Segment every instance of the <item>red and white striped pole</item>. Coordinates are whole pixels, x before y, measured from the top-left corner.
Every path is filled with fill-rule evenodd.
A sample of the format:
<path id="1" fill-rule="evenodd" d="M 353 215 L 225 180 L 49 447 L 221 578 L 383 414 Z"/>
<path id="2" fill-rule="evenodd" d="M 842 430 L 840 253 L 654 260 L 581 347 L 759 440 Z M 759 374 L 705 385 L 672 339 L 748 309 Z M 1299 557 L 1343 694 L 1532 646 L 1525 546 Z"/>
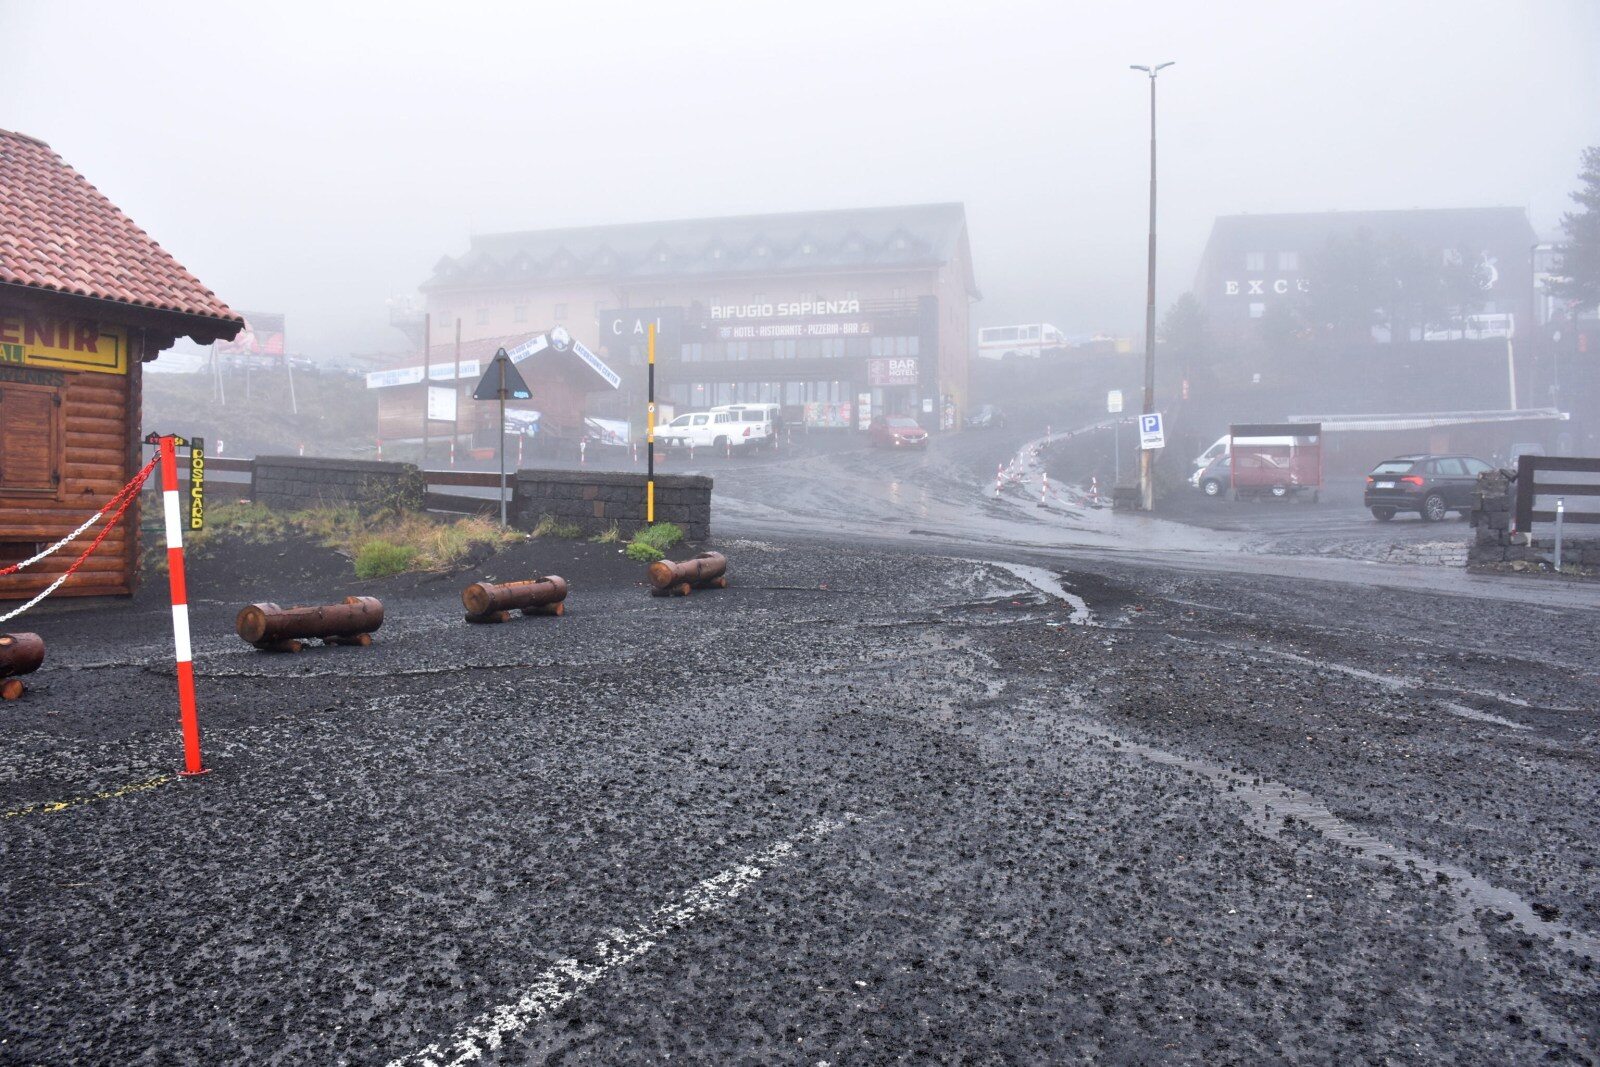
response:
<path id="1" fill-rule="evenodd" d="M 1048 485 L 1048 474 L 1041 472 L 1041 492 L 1039 506 L 1042 507 L 1046 505 L 1046 498 L 1049 490 Z"/>
<path id="2" fill-rule="evenodd" d="M 995 490 L 996 499 L 1001 495 L 1003 483 L 1003 464 L 997 464 L 997 472 Z"/>
<path id="3" fill-rule="evenodd" d="M 166 434 L 159 439 L 163 502 L 181 720 L 185 758 L 184 776 L 206 773 L 202 765 L 190 637 L 175 445 L 175 437 Z"/>

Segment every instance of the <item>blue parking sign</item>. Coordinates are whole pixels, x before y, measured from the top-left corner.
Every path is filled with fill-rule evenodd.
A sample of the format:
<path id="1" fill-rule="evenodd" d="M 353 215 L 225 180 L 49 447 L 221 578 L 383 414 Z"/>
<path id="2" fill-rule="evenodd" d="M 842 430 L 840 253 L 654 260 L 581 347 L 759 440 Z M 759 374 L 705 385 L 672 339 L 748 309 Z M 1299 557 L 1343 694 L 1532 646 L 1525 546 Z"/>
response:
<path id="1" fill-rule="evenodd" d="M 1164 447 L 1164 433 L 1163 416 L 1159 413 L 1149 413 L 1140 415 L 1140 449 L 1158 449 Z"/>

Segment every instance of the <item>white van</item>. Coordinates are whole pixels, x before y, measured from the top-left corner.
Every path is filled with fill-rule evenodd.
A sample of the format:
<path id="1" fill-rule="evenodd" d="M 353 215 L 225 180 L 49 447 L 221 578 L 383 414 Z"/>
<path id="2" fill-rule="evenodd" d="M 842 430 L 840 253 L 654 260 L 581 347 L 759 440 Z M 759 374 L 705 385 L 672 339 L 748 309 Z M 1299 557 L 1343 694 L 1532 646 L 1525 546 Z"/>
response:
<path id="1" fill-rule="evenodd" d="M 1202 470 L 1215 460 L 1229 454 L 1230 435 L 1223 435 L 1192 461 L 1195 467 Z M 1252 437 L 1247 440 L 1252 448 L 1270 447 L 1274 446 L 1291 448 L 1304 446 L 1305 438 L 1286 437 Z"/>

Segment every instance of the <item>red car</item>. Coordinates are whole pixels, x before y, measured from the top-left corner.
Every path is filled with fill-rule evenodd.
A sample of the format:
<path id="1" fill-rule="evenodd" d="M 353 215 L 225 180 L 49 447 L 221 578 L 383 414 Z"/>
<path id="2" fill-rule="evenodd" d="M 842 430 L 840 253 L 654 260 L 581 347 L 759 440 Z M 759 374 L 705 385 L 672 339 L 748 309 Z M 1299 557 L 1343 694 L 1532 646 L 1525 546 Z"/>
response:
<path id="1" fill-rule="evenodd" d="M 876 447 L 905 448 L 926 448 L 929 434 L 913 419 L 905 416 L 876 416 L 869 425 L 868 433 L 870 443 Z"/>

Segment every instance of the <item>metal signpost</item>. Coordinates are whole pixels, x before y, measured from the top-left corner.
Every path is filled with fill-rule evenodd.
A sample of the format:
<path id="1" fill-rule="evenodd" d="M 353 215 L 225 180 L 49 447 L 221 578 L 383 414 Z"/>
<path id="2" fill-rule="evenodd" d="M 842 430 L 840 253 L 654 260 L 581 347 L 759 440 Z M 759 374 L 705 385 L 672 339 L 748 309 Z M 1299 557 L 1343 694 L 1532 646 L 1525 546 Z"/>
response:
<path id="1" fill-rule="evenodd" d="M 474 391 L 474 400 L 498 400 L 499 459 L 500 463 L 500 522 L 503 527 L 508 525 L 507 514 L 505 431 L 505 403 L 508 397 L 521 400 L 531 399 L 531 392 L 503 346 L 498 350 Z"/>
<path id="2" fill-rule="evenodd" d="M 647 352 L 648 371 L 647 426 L 647 481 L 646 518 L 647 524 L 654 524 L 654 473 L 656 404 L 655 397 L 655 374 L 657 325 L 653 322 L 648 325 Z"/>
<path id="3" fill-rule="evenodd" d="M 1112 421 L 1114 448 L 1114 475 L 1113 486 L 1120 485 L 1120 418 Z M 1107 411 L 1111 414 L 1120 414 L 1123 409 L 1123 395 L 1121 390 L 1109 390 L 1107 396 Z"/>

